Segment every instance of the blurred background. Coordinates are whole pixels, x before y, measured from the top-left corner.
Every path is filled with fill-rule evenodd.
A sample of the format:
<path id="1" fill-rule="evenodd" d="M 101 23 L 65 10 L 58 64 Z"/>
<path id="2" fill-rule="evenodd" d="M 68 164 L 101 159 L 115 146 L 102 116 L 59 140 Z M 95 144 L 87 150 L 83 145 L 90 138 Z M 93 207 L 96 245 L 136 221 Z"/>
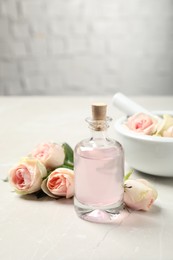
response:
<path id="1" fill-rule="evenodd" d="M 0 0 L 0 95 L 112 95 L 119 90 L 128 95 L 173 95 L 173 0 L 167 0 L 97 0 Z"/>

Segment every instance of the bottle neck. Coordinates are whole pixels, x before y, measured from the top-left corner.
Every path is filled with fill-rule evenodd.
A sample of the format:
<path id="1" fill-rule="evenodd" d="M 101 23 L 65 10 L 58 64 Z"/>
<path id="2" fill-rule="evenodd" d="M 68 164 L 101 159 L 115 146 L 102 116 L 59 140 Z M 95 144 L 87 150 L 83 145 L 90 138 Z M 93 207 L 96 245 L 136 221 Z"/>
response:
<path id="1" fill-rule="evenodd" d="M 92 140 L 97 139 L 106 139 L 107 137 L 107 129 L 102 130 L 98 131 L 94 129 L 90 129 L 91 131 L 91 138 Z"/>
<path id="2" fill-rule="evenodd" d="M 109 127 L 109 122 L 113 120 L 109 117 L 105 117 L 107 118 L 104 120 L 94 120 L 91 118 L 86 118 L 86 120 L 89 124 L 89 128 L 91 129 L 91 139 L 106 139 L 107 137 L 107 130 Z"/>

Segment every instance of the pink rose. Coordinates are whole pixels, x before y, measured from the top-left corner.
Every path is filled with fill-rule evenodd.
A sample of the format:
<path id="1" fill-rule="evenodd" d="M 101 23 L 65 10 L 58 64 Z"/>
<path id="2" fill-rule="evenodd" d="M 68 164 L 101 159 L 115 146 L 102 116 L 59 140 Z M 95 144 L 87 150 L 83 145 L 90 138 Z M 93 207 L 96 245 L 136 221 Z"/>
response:
<path id="1" fill-rule="evenodd" d="M 158 195 L 156 190 L 152 186 L 149 182 L 143 179 L 139 179 L 135 180 L 126 180 L 125 182 L 124 201 L 126 205 L 130 208 L 137 210 L 142 210 L 146 211 L 149 210 L 155 200 L 156 200 L 157 196 Z"/>
<path id="2" fill-rule="evenodd" d="M 158 121 L 154 118 L 146 114 L 142 113 L 138 113 L 128 118 L 128 119 L 126 124 L 129 129 L 136 132 L 143 133 L 143 134 L 150 135 L 156 132 Z"/>
<path id="3" fill-rule="evenodd" d="M 9 181 L 10 183 L 14 188 L 16 192 L 24 195 L 25 194 L 29 194 L 37 191 L 40 190 L 43 178 L 47 176 L 47 171 L 44 165 L 36 159 L 35 159 L 27 157 L 26 158 L 22 158 L 20 162 L 17 165 L 10 169 L 9 174 Z"/>
<path id="4" fill-rule="evenodd" d="M 56 197 L 62 196 L 68 198 L 72 197 L 74 194 L 74 171 L 66 168 L 58 168 L 52 172 L 51 173 L 48 177 L 48 178 L 43 181 L 41 187 L 44 192 L 51 197 L 58 198 Z"/>
<path id="5" fill-rule="evenodd" d="M 52 170 L 58 167 L 59 166 L 63 165 L 65 158 L 65 152 L 63 146 L 59 144 L 49 142 L 47 143 L 42 143 L 37 146 L 32 152 L 30 156 L 36 158 L 42 162 L 45 166 L 48 169 Z"/>

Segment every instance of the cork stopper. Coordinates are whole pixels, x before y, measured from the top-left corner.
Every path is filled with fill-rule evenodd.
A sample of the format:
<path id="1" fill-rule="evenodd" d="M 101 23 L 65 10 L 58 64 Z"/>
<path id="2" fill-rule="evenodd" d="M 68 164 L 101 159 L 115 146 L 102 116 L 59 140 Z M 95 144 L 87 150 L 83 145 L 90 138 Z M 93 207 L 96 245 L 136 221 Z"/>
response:
<path id="1" fill-rule="evenodd" d="M 107 105 L 104 103 L 95 103 L 93 104 L 92 105 L 92 114 L 93 120 L 104 120 L 106 119 L 106 115 Z"/>

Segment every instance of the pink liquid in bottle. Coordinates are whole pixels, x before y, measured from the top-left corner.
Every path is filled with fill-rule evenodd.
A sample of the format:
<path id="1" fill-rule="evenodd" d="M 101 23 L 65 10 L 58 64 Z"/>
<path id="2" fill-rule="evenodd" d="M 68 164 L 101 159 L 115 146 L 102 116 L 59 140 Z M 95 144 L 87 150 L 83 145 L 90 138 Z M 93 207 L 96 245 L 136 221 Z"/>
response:
<path id="1" fill-rule="evenodd" d="M 119 149 L 112 147 L 108 148 L 104 148 L 84 149 L 86 148 L 81 149 L 76 152 L 75 178 L 75 195 L 78 201 L 85 204 L 100 207 L 110 205 L 122 201 L 123 195 L 123 188 L 122 184 L 123 180 L 123 158 L 122 154 Z"/>

